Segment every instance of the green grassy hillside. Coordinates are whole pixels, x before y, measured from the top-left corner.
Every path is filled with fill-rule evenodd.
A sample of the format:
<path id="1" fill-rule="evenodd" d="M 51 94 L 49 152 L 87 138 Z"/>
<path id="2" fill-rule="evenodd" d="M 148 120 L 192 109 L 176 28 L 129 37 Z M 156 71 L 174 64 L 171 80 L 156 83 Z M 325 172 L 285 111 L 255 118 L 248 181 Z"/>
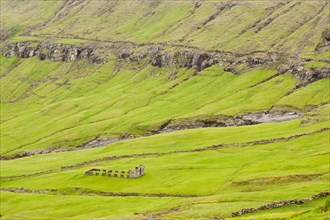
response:
<path id="1" fill-rule="evenodd" d="M 54 1 L 50 0 L 44 1 L 33 0 L 26 2 L 1 0 L 3 27 L 14 36 L 25 34 L 42 35 L 49 37 L 74 37 L 90 39 L 123 41 L 132 41 L 136 43 L 163 42 L 186 45 L 191 45 L 208 49 L 216 49 L 240 52 L 250 52 L 258 50 L 269 51 L 280 51 L 294 53 L 310 53 L 320 43 L 322 32 L 329 27 L 328 17 L 329 11 L 329 2 L 325 0 L 299 1 L 294 0 L 284 1 L 192 1 L 170 1 L 166 0 L 144 1 L 109 1 L 105 0 L 77 1 Z"/>
<path id="2" fill-rule="evenodd" d="M 245 219 L 328 219 L 330 206 L 329 187 L 330 98 L 329 5 L 329 1 L 176 1 L 158 0 L 150 1 L 74 0 L 58 1 L 52 0 L 38 1 L 0 0 L 1 6 L 0 105 L 1 109 L 0 160 L 1 219 Z M 95 168 L 127 171 L 140 164 L 145 166 L 146 174 L 136 179 L 84 175 L 85 171 Z"/>

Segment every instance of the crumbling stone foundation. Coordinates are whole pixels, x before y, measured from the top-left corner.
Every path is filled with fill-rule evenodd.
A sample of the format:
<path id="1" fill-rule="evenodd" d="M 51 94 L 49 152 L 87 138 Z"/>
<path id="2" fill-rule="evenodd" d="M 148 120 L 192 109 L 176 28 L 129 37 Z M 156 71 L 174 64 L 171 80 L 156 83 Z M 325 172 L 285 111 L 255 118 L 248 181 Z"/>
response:
<path id="1" fill-rule="evenodd" d="M 144 171 L 145 167 L 142 165 L 136 166 L 134 170 L 122 171 L 114 170 L 98 169 L 94 168 L 89 170 L 85 172 L 85 175 L 92 176 L 104 176 L 111 177 L 130 178 L 138 178 L 144 175 Z"/>

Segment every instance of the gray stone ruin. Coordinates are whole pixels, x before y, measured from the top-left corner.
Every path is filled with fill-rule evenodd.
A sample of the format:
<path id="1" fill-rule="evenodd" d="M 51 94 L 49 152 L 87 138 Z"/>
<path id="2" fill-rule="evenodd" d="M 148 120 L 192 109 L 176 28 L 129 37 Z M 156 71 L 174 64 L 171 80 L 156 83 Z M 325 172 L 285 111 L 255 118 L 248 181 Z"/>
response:
<path id="1" fill-rule="evenodd" d="M 97 169 L 94 168 L 89 170 L 85 172 L 85 175 L 92 176 L 104 176 L 111 177 L 130 178 L 138 178 L 144 175 L 144 171 L 145 167 L 142 165 L 136 166 L 134 170 L 122 171 L 115 170 Z"/>

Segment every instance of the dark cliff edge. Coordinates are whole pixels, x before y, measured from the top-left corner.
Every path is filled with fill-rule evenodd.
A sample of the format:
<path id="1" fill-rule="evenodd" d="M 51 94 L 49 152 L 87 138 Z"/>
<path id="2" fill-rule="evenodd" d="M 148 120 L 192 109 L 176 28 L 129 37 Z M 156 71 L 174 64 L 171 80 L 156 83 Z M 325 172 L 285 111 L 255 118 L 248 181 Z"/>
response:
<path id="1" fill-rule="evenodd" d="M 323 78 L 330 78 L 330 65 L 318 68 L 307 68 L 304 64 L 307 60 L 292 57 L 285 59 L 285 55 L 277 53 L 259 52 L 244 54 L 234 54 L 229 52 L 217 51 L 205 51 L 195 48 L 177 48 L 173 47 L 169 49 L 166 45 L 161 44 L 145 45 L 141 45 L 127 44 L 120 42 L 104 45 L 78 45 L 54 44 L 47 42 L 23 42 L 7 44 L 1 48 L 1 53 L 8 58 L 15 56 L 22 58 L 27 58 L 37 56 L 42 60 L 48 59 L 52 61 L 57 61 L 72 62 L 82 59 L 87 59 L 92 64 L 99 64 L 108 62 L 109 56 L 114 55 L 121 61 L 139 63 L 145 60 L 154 67 L 164 67 L 175 66 L 179 68 L 185 67 L 188 68 L 193 68 L 199 71 L 216 64 L 223 67 L 225 71 L 229 71 L 238 74 L 253 68 L 264 65 L 272 67 L 277 65 L 277 70 L 280 75 L 289 72 L 301 81 L 301 86 Z M 330 63 L 330 59 L 321 61 Z"/>

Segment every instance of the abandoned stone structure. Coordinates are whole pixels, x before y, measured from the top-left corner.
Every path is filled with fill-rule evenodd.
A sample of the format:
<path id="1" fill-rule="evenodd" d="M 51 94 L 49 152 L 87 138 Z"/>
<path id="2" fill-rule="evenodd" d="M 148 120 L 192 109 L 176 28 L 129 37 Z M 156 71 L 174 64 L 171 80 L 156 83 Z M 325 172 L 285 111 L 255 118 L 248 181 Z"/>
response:
<path id="1" fill-rule="evenodd" d="M 143 175 L 144 175 L 144 171 L 145 167 L 142 165 L 136 166 L 134 170 L 122 171 L 114 170 L 100 169 L 96 169 L 94 168 L 89 170 L 85 172 L 85 175 L 94 176 L 104 176 L 111 177 L 130 178 L 138 178 Z"/>

